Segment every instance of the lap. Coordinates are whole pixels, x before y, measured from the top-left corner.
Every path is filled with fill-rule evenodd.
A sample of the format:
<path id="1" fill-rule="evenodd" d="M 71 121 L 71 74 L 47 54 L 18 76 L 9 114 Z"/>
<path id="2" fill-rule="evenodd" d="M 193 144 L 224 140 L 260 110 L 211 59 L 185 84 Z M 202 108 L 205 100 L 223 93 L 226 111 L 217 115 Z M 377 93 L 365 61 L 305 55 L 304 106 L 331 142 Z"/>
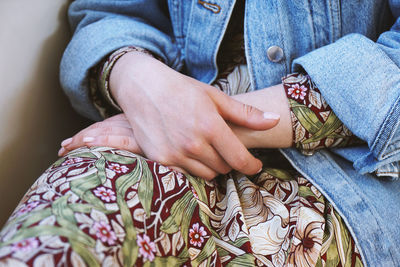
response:
<path id="1" fill-rule="evenodd" d="M 125 151 L 105 148 L 87 149 L 83 148 L 72 152 L 52 165 L 36 182 L 26 194 L 0 234 L 0 263 L 11 266 L 38 265 L 67 265 L 80 266 L 85 264 L 110 266 L 121 265 L 131 266 L 152 263 L 160 265 L 170 264 L 177 265 L 221 264 L 272 265 L 279 266 L 290 261 L 294 263 L 304 260 L 321 261 L 319 251 L 323 242 L 327 206 L 324 200 L 305 179 L 285 171 L 274 169 L 266 169 L 258 177 L 247 177 L 240 174 L 230 174 L 209 182 L 173 171 L 166 167 Z M 299 250 L 302 246 L 301 240 L 309 237 L 310 254 Z"/>

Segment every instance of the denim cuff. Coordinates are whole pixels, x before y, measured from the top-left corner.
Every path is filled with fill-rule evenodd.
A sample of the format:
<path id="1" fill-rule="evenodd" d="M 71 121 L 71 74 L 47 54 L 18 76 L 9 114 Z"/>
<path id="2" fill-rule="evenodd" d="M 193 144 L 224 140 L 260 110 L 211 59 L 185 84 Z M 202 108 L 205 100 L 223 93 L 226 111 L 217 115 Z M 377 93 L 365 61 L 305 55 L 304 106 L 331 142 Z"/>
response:
<path id="1" fill-rule="evenodd" d="M 392 58 L 384 45 L 374 42 L 361 34 L 350 34 L 331 44 L 315 50 L 295 60 L 293 64 L 294 71 L 305 70 L 319 88 L 325 99 L 343 123 L 357 136 L 368 143 L 369 150 L 362 156 L 358 158 L 353 158 L 354 167 L 361 172 L 372 172 L 389 163 L 395 162 L 400 154 L 400 138 L 399 123 L 400 107 L 399 103 L 400 87 L 400 73 L 396 61 Z"/>

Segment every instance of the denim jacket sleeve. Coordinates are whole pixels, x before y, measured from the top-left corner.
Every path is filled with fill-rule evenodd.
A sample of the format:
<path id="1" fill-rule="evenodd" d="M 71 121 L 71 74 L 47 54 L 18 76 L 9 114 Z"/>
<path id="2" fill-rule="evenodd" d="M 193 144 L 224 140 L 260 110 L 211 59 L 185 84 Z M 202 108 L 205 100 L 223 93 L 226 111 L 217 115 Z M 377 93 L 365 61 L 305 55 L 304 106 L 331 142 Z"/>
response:
<path id="1" fill-rule="evenodd" d="M 368 146 L 356 148 L 345 148 L 335 150 L 354 163 L 354 167 L 361 173 L 373 172 L 387 165 L 400 161 L 400 52 L 400 5 L 399 1 L 390 1 L 392 13 L 397 20 L 390 30 L 382 33 L 375 42 L 360 34 L 353 34 L 347 35 L 329 45 L 317 49 L 293 61 L 293 69 L 297 71 L 303 69 L 308 73 L 321 91 L 325 99 L 345 125 L 355 134 L 366 142 Z"/>
<path id="2" fill-rule="evenodd" d="M 122 0 L 118 1 L 100 0 L 96 1 L 90 0 L 76 0 L 70 5 L 69 14 L 70 23 L 74 34 L 72 39 L 65 51 L 60 65 L 60 79 L 64 89 L 75 109 L 82 114 L 96 120 L 100 120 L 101 116 L 89 99 L 88 90 L 88 73 L 90 69 L 103 59 L 107 55 L 119 48 L 126 46 L 135 46 L 144 48 L 161 57 L 172 68 L 178 69 L 180 65 L 179 51 L 173 40 L 172 27 L 169 19 L 166 1 L 148 0 Z"/>

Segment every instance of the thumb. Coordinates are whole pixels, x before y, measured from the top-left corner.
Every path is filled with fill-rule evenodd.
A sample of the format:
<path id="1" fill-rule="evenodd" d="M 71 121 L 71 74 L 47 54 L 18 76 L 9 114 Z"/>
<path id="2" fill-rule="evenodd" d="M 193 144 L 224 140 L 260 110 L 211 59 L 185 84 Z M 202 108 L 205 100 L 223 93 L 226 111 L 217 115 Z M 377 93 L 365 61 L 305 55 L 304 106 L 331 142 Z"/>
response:
<path id="1" fill-rule="evenodd" d="M 224 120 L 229 121 L 235 124 L 248 128 L 255 130 L 267 130 L 272 128 L 278 124 L 280 118 L 279 114 L 271 112 L 264 112 L 255 107 L 240 102 L 227 95 L 221 91 L 216 88 L 212 87 L 206 91 L 215 103 L 219 113 Z"/>

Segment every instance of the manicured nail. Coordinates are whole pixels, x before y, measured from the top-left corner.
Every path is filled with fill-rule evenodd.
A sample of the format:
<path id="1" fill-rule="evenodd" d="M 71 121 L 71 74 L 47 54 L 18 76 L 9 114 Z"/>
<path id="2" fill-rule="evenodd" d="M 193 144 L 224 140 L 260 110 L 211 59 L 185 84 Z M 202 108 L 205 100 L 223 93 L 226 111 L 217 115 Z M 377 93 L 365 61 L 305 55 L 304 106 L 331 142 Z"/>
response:
<path id="1" fill-rule="evenodd" d="M 269 119 L 276 120 L 280 118 L 280 115 L 276 113 L 270 112 L 265 112 L 264 111 L 263 116 L 265 119 Z"/>
<path id="2" fill-rule="evenodd" d="M 61 147 L 59 151 L 58 152 L 58 156 L 62 156 L 65 152 L 66 151 L 64 147 Z"/>
<path id="3" fill-rule="evenodd" d="M 88 142 L 92 142 L 96 139 L 93 137 L 84 137 L 83 140 L 83 142 L 88 143 Z"/>
<path id="4" fill-rule="evenodd" d="M 69 139 L 66 139 L 61 142 L 61 146 L 63 147 L 67 146 L 72 143 L 73 138 L 72 140 L 72 138 L 67 138 Z"/>

